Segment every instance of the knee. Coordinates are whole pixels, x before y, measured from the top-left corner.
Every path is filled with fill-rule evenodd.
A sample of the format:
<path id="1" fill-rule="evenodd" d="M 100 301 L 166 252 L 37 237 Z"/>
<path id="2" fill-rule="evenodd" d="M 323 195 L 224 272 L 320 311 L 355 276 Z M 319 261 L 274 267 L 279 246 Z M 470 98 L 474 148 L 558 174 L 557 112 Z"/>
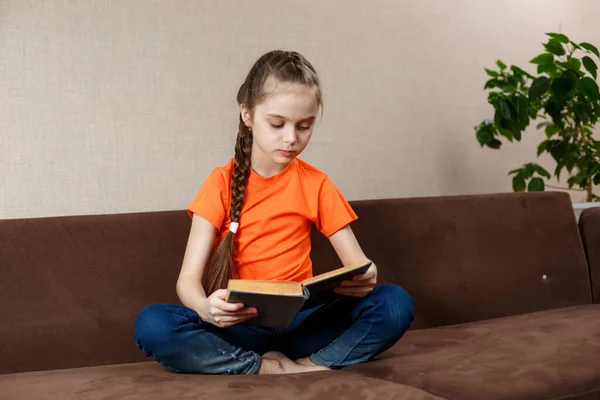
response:
<path id="1" fill-rule="evenodd" d="M 137 316 L 134 326 L 134 338 L 137 346 L 146 353 L 150 352 L 157 347 L 172 340 L 173 325 L 174 321 L 168 309 L 168 305 L 160 303 L 155 303 L 147 306 L 142 309 Z"/>
<path id="2" fill-rule="evenodd" d="M 391 284 L 383 284 L 375 287 L 373 293 L 376 307 L 382 316 L 381 320 L 385 325 L 391 336 L 400 338 L 409 328 L 414 318 L 414 301 L 405 289 L 397 285 Z"/>

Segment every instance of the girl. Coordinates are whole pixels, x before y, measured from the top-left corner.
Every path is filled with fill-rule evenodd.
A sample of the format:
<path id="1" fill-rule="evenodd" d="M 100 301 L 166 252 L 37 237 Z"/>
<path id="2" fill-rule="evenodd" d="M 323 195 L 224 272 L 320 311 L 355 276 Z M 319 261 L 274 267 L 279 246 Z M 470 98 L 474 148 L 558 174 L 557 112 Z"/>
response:
<path id="1" fill-rule="evenodd" d="M 322 105 L 322 95 L 318 77 L 312 65 L 299 53 L 287 51 L 272 51 L 262 56 L 251 69 L 237 96 L 240 109 L 240 119 L 234 158 L 224 166 L 213 170 L 201 187 L 187 210 L 193 221 L 177 285 L 178 296 L 184 305 L 152 304 L 142 310 L 135 321 L 135 341 L 139 348 L 167 368 L 175 372 L 213 374 L 274 374 L 339 368 L 366 361 L 396 343 L 413 321 L 413 301 L 406 291 L 395 285 L 376 285 L 377 269 L 374 263 L 366 273 L 342 284 L 334 290 L 340 295 L 337 301 L 300 312 L 288 329 L 263 328 L 243 323 L 257 314 L 255 309 L 225 302 L 225 288 L 229 278 L 301 281 L 312 276 L 310 253 L 310 231 L 312 222 L 327 236 L 344 266 L 367 260 L 349 225 L 357 217 L 343 196 L 325 174 L 296 157 L 305 149 L 312 135 L 317 114 Z"/>

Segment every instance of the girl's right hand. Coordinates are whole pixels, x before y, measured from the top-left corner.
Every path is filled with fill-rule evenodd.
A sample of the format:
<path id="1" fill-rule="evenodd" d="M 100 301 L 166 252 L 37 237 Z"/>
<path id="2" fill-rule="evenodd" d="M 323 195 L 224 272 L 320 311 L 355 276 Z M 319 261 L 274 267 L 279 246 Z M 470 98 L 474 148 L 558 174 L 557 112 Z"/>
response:
<path id="1" fill-rule="evenodd" d="M 226 289 L 220 289 L 211 294 L 206 300 L 200 314 L 201 318 L 205 321 L 221 328 L 225 328 L 240 323 L 257 315 L 257 311 L 256 308 L 247 308 L 241 303 L 229 303 L 225 301 Z"/>

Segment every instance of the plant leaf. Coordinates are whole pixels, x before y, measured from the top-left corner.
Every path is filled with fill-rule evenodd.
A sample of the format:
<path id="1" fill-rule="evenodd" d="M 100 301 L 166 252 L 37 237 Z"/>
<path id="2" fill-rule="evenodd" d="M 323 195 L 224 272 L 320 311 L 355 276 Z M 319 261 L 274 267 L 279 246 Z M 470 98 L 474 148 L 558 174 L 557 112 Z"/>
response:
<path id="1" fill-rule="evenodd" d="M 554 60 L 554 56 L 552 54 L 548 53 L 542 53 L 536 57 L 531 60 L 530 63 L 536 64 L 543 65 L 551 64 Z"/>
<path id="2" fill-rule="evenodd" d="M 501 60 L 497 60 L 496 65 L 497 63 L 497 65 L 501 70 L 505 70 L 507 68 L 506 64 L 504 64 Z"/>
<path id="3" fill-rule="evenodd" d="M 481 126 L 477 131 L 476 136 L 479 142 L 482 147 L 492 140 L 493 138 L 493 132 L 490 128 L 490 126 L 484 125 L 486 126 Z"/>
<path id="4" fill-rule="evenodd" d="M 579 45 L 572 41 L 570 41 L 570 44 L 576 49 L 580 50 L 582 48 Z"/>
<path id="5" fill-rule="evenodd" d="M 519 131 L 524 130 L 528 126 L 529 122 L 529 115 L 528 117 L 530 107 L 528 99 L 525 96 L 519 95 L 514 98 L 513 103 L 514 109 L 516 113 L 517 125 Z M 515 133 L 515 138 L 520 141 L 520 131 L 518 137 Z"/>
<path id="6" fill-rule="evenodd" d="M 531 79 L 534 79 L 535 77 L 522 69 L 516 66 L 512 65 L 510 68 L 516 76 L 526 76 Z"/>
<path id="7" fill-rule="evenodd" d="M 589 116 L 588 109 L 585 104 L 578 103 L 573 106 L 573 109 L 576 116 L 579 120 L 585 124 L 589 122 Z"/>
<path id="8" fill-rule="evenodd" d="M 502 143 L 498 140 L 496 139 L 492 139 L 491 141 L 487 143 L 487 146 L 493 149 L 498 149 L 501 147 Z"/>
<path id="9" fill-rule="evenodd" d="M 546 72 L 547 73 L 550 75 L 551 75 L 557 71 L 558 70 L 557 65 L 553 63 L 549 63 L 544 65 L 540 64 L 537 69 L 538 74 Z"/>
<path id="10" fill-rule="evenodd" d="M 579 79 L 578 73 L 579 74 L 581 73 L 570 70 L 568 70 L 563 73 L 562 78 L 567 79 L 574 87 Z"/>
<path id="11" fill-rule="evenodd" d="M 555 169 L 554 174 L 557 178 L 557 182 L 558 181 L 560 180 L 560 176 L 561 172 L 564 167 L 564 164 L 561 159 L 561 161 L 557 161 L 557 165 Z"/>
<path id="12" fill-rule="evenodd" d="M 532 179 L 531 179 L 529 183 L 527 188 L 529 192 L 539 192 L 544 191 L 545 187 L 545 184 L 542 178 L 536 177 Z"/>
<path id="13" fill-rule="evenodd" d="M 514 137 L 517 141 L 520 141 L 522 137 L 521 130 L 517 128 L 514 128 L 512 132 Z"/>
<path id="14" fill-rule="evenodd" d="M 595 175 L 595 176 L 593 180 L 594 184 L 599 185 L 600 185 L 600 174 L 599 174 Z"/>
<path id="15" fill-rule="evenodd" d="M 548 115 L 550 115 L 554 124 L 559 126 L 561 125 L 562 115 L 561 113 L 565 106 L 564 98 L 560 98 L 556 96 L 553 96 L 548 99 L 544 106 L 544 109 Z"/>
<path id="16" fill-rule="evenodd" d="M 496 79 L 492 78 L 485 83 L 484 88 L 485 89 L 494 88 L 498 86 L 499 81 Z"/>
<path id="17" fill-rule="evenodd" d="M 492 77 L 498 77 L 499 75 L 499 73 L 495 71 L 491 70 L 487 68 L 485 68 L 485 70 L 487 74 L 488 75 Z"/>
<path id="18" fill-rule="evenodd" d="M 576 71 L 579 71 L 581 67 L 581 62 L 579 59 L 575 58 L 570 58 L 568 62 L 567 61 L 567 65 Z"/>
<path id="19" fill-rule="evenodd" d="M 513 142 L 514 137 L 512 132 L 511 130 L 501 126 L 498 130 L 501 135 L 505 137 L 511 142 Z M 500 120 L 502 124 L 502 125 L 506 126 L 510 125 L 509 121 L 506 120 L 501 117 L 500 116 Z"/>
<path id="20" fill-rule="evenodd" d="M 550 123 L 550 124 L 546 126 L 545 131 L 547 138 L 550 138 L 559 131 L 559 128 L 555 125 Z"/>
<path id="21" fill-rule="evenodd" d="M 540 144 L 537 149 L 537 156 L 539 157 L 542 153 L 546 151 L 548 142 L 547 140 L 540 143 Z"/>
<path id="22" fill-rule="evenodd" d="M 532 177 L 535 171 L 534 166 L 532 163 L 527 163 L 529 164 L 525 164 L 524 169 L 523 167 L 521 176 L 522 175 L 524 179 L 528 179 Z"/>
<path id="23" fill-rule="evenodd" d="M 529 100 L 534 101 L 538 99 L 543 95 L 550 89 L 551 83 L 550 79 L 542 76 L 543 77 L 539 77 L 532 82 L 529 92 Z"/>
<path id="24" fill-rule="evenodd" d="M 588 77 L 584 77 L 580 82 L 580 86 L 584 94 L 594 101 L 599 101 L 600 97 L 599 89 L 597 83 L 592 79 Z"/>
<path id="25" fill-rule="evenodd" d="M 517 175 L 513 177 L 512 184 L 513 190 L 516 192 L 521 192 L 525 190 L 526 189 L 526 185 L 525 180 L 521 175 Z"/>
<path id="26" fill-rule="evenodd" d="M 558 56 L 562 56 L 566 53 L 565 50 L 562 45 L 558 40 L 552 39 L 550 40 L 549 40 L 547 44 L 544 45 L 547 51 Z"/>
<path id="27" fill-rule="evenodd" d="M 585 42 L 583 42 L 578 45 L 585 49 L 593 53 L 599 58 L 600 58 L 600 53 L 597 48 L 593 45 L 589 43 Z"/>
<path id="28" fill-rule="evenodd" d="M 514 118 L 513 114 L 511 111 L 509 103 L 505 100 L 501 100 L 498 105 L 499 107 L 500 115 L 505 119 L 509 120 L 513 120 Z"/>
<path id="29" fill-rule="evenodd" d="M 553 80 L 551 87 L 551 91 L 558 97 L 564 97 L 572 90 L 573 86 L 572 82 L 566 78 L 560 77 Z"/>
<path id="30" fill-rule="evenodd" d="M 546 35 L 562 43 L 569 43 L 569 38 L 563 34 L 555 33 L 546 33 Z"/>
<path id="31" fill-rule="evenodd" d="M 594 78 L 595 80 L 597 77 L 597 68 L 598 68 L 596 64 L 590 57 L 586 56 L 584 56 L 582 60 L 585 68 Z"/>
<path id="32" fill-rule="evenodd" d="M 545 169 L 539 165 L 537 164 L 533 164 L 534 166 L 535 172 L 536 172 L 541 176 L 545 177 L 548 179 L 552 178 L 551 177 L 550 173 Z"/>
<path id="33" fill-rule="evenodd" d="M 562 163 L 564 162 L 563 158 L 566 154 L 565 143 L 559 140 L 553 140 L 548 142 L 548 146 L 547 147 L 554 160 L 558 163 Z"/>

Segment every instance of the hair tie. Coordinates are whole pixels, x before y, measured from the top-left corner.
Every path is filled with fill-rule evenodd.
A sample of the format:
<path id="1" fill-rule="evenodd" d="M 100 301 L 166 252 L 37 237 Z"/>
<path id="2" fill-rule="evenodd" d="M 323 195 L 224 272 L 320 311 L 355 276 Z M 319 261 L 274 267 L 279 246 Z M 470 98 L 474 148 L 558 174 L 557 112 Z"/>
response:
<path id="1" fill-rule="evenodd" d="M 231 221 L 229 230 L 233 233 L 235 234 L 237 232 L 239 225 L 239 223 L 237 222 L 232 222 Z"/>

